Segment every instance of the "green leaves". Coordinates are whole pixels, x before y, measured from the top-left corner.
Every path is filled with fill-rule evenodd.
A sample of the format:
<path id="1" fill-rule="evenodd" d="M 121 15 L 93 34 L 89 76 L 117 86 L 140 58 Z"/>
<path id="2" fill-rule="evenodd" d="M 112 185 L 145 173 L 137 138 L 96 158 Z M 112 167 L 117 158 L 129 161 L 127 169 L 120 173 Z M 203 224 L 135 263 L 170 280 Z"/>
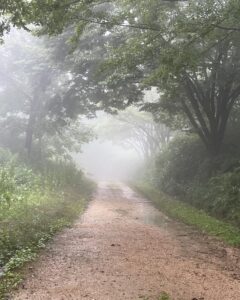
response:
<path id="1" fill-rule="evenodd" d="M 72 164 L 64 162 L 45 162 L 40 168 L 35 166 L 35 173 L 28 167 L 18 161 L 12 166 L 10 153 L 8 161 L 4 158 L 4 155 L 0 155 L 0 161 L 5 161 L 0 166 L 0 299 L 4 299 L 4 294 L 21 282 L 21 277 L 18 273 L 24 264 L 33 260 L 36 257 L 38 250 L 44 248 L 46 244 L 53 235 L 62 228 L 71 224 L 72 220 L 78 216 L 82 211 L 94 188 L 94 184 L 86 179 L 81 171 Z M 0 153 L 4 153 L 1 148 Z"/>

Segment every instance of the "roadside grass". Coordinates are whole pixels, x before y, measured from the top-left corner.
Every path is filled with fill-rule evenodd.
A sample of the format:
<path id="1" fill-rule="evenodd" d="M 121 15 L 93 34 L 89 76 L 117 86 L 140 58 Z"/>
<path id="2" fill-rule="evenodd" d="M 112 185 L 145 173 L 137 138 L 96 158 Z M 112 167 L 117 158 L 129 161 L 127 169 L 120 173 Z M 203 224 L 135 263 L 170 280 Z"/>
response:
<path id="1" fill-rule="evenodd" d="M 206 212 L 197 209 L 188 204 L 179 201 L 157 190 L 151 186 L 147 184 L 143 183 L 132 183 L 131 186 L 137 191 L 151 201 L 158 209 L 162 211 L 171 218 L 176 219 L 194 227 L 198 229 L 204 233 L 214 236 L 225 242 L 229 245 L 234 246 L 240 246 L 240 230 L 232 225 L 222 221 L 210 216 Z"/>
<path id="2" fill-rule="evenodd" d="M 158 300 L 170 300 L 170 296 L 165 292 L 162 292 L 161 295 L 160 295 Z"/>
<path id="3" fill-rule="evenodd" d="M 71 225 L 74 219 L 82 213 L 86 204 L 85 199 L 79 197 L 74 199 L 71 196 L 70 200 L 66 197 L 51 194 L 43 196 L 34 201 L 30 200 L 18 207 L 12 207 L 14 214 L 6 220 L 4 225 L 1 223 L 1 231 L 3 234 L 1 237 L 1 253 L 2 259 L 5 263 L 1 270 L 0 285 L 0 299 L 5 299 L 8 292 L 22 281 L 21 273 L 21 269 L 26 263 L 35 259 L 39 250 L 45 248 L 47 242 L 60 230 Z"/>
<path id="4" fill-rule="evenodd" d="M 165 292 L 162 292 L 157 298 L 156 300 L 171 300 L 170 296 Z M 145 296 L 141 295 L 143 296 L 139 296 L 139 299 L 145 300 L 149 300 L 153 298 L 152 297 L 150 298 L 149 296 Z"/>
<path id="5" fill-rule="evenodd" d="M 13 202 L 9 205 L 2 204 L 0 208 L 0 299 L 8 299 L 8 295 L 12 289 L 17 287 L 22 280 L 22 270 L 26 263 L 33 261 L 37 257 L 40 250 L 46 247 L 47 242 L 59 231 L 66 227 L 70 227 L 73 222 L 84 210 L 87 204 L 94 186 L 90 184 L 87 189 L 80 191 L 70 187 L 64 191 L 55 192 L 50 189 L 43 190 L 35 188 L 24 195 L 22 200 Z"/>

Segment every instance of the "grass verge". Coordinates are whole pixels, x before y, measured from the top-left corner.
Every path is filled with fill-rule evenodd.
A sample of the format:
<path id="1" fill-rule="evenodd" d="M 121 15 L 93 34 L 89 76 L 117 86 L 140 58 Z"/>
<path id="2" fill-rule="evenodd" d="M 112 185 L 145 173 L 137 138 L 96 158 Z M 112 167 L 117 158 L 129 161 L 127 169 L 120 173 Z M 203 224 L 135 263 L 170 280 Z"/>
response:
<path id="1" fill-rule="evenodd" d="M 169 295 L 165 292 L 162 292 L 157 299 L 158 300 L 171 300 Z M 139 299 L 146 300 L 150 300 L 150 297 L 142 295 L 141 296 L 140 294 Z"/>
<path id="2" fill-rule="evenodd" d="M 160 210 L 170 217 L 176 219 L 194 227 L 198 229 L 204 233 L 214 236 L 225 242 L 229 245 L 234 246 L 240 246 L 240 233 L 239 229 L 227 223 L 210 216 L 203 211 L 197 209 L 188 204 L 179 201 L 157 190 L 151 186 L 147 184 L 139 183 L 135 183 L 130 185 L 137 191 L 148 199 Z"/>
<path id="3" fill-rule="evenodd" d="M 0 260 L 1 264 L 0 269 L 0 299 L 8 299 L 12 289 L 17 287 L 22 280 L 22 271 L 24 266 L 29 262 L 34 260 L 37 256 L 39 251 L 44 248 L 49 240 L 59 231 L 66 227 L 70 227 L 73 221 L 84 211 L 95 185 L 89 184 L 88 191 L 84 190 L 82 194 L 77 190 L 71 188 L 59 193 L 45 190 L 44 194 L 40 191 L 31 192 L 25 200 L 20 202 L 16 202 L 5 208 L 2 207 L 1 213 L 5 215 L 1 217 L 0 228 Z"/>

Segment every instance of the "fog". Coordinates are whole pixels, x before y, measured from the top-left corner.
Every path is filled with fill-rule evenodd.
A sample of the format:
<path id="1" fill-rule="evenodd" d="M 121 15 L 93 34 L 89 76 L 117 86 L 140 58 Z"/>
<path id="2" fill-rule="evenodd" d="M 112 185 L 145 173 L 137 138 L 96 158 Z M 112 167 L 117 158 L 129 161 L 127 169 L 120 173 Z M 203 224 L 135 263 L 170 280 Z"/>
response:
<path id="1" fill-rule="evenodd" d="M 119 129 L 122 125 L 119 119 L 122 115 L 121 111 L 118 115 L 112 115 L 101 112 L 97 114 L 96 118 L 92 119 L 86 119 L 82 122 L 92 130 L 93 136 L 92 141 L 82 145 L 80 152 L 73 154 L 74 160 L 79 168 L 83 170 L 88 176 L 98 181 L 122 181 L 132 179 L 140 167 L 143 163 L 143 158 L 132 145 L 126 142 L 126 138 L 129 134 L 127 128 L 122 127 L 119 135 Z"/>
<path id="2" fill-rule="evenodd" d="M 80 167 L 86 172 L 88 176 L 98 180 L 105 180 L 109 181 L 114 180 L 120 180 L 122 181 L 127 180 L 133 177 L 137 171 L 142 162 L 142 160 L 136 152 L 135 150 L 127 149 L 118 145 L 114 144 L 110 141 L 102 141 L 98 139 L 94 141 L 87 144 L 82 147 L 82 153 L 75 154 L 74 158 L 79 167 Z"/>
<path id="3" fill-rule="evenodd" d="M 117 109 L 110 102 L 109 107 L 113 109 L 113 113 L 106 113 L 104 109 L 99 109 L 103 100 L 97 96 L 103 89 L 106 93 L 105 86 L 101 87 L 90 74 L 96 71 L 94 63 L 90 68 L 81 70 L 81 76 L 75 73 L 75 57 L 79 56 L 79 52 L 70 53 L 66 42 L 67 38 L 63 35 L 58 39 L 43 37 L 36 37 L 22 30 L 13 29 L 7 36 L 0 50 L 2 66 L 0 92 L 1 107 L 0 112 L 1 129 L 0 134 L 0 146 L 6 148 L 32 163 L 41 165 L 45 161 L 64 161 L 73 158 L 78 168 L 91 177 L 97 180 L 128 180 L 134 177 L 145 160 L 149 160 L 158 150 L 161 143 L 158 132 L 162 132 L 162 128 L 157 128 L 152 116 L 148 113 L 139 111 L 136 107 L 120 109 L 125 98 L 118 100 Z M 159 96 L 156 88 L 152 88 L 143 94 L 143 102 L 156 102 Z M 101 54 L 97 52 L 96 57 L 100 60 Z M 87 46 L 90 40 L 86 38 Z M 154 146 L 152 140 L 157 140 Z M 92 49 L 88 52 L 92 55 Z M 63 48 L 61 43 L 65 43 Z"/>
<path id="4" fill-rule="evenodd" d="M 240 0 L 147 0 L 129 1 L 59 0 L 0 0 L 0 246 L 0 299 L 149 299 L 236 300 L 240 297 L 240 169 Z M 41 263 L 32 261 L 39 257 Z"/>
<path id="5" fill-rule="evenodd" d="M 150 161 L 154 154 L 161 150 L 161 145 L 167 142 L 170 137 L 170 132 L 168 128 L 163 125 L 155 123 L 151 114 L 139 111 L 138 108 L 131 106 L 123 111 L 119 111 L 118 114 L 109 114 L 102 112 L 97 113 L 96 118 L 90 119 L 85 118 L 83 122 L 93 132 L 93 140 L 81 146 L 81 151 L 73 155 L 74 160 L 81 169 L 89 176 L 97 180 L 102 180 L 109 181 L 113 180 L 123 181 L 131 179 L 139 175 L 139 171 L 145 163 Z M 145 99 L 155 101 L 157 95 L 157 90 L 153 89 L 145 93 Z"/>

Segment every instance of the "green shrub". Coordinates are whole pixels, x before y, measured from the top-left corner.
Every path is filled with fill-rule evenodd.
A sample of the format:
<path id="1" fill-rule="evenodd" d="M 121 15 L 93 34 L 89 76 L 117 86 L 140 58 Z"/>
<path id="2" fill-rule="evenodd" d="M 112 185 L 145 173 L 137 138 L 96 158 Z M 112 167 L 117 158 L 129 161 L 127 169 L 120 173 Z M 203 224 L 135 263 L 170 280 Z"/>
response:
<path id="1" fill-rule="evenodd" d="M 205 188 L 206 192 L 203 198 L 205 203 L 207 203 L 206 207 L 211 213 L 218 217 L 231 221 L 240 226 L 240 173 L 237 169 L 233 172 L 230 172 L 216 176 L 211 178 Z"/>
<path id="2" fill-rule="evenodd" d="M 206 152 L 201 142 L 195 135 L 182 135 L 177 137 L 172 141 L 169 144 L 160 155 L 156 158 L 155 179 L 155 185 L 156 185 L 166 192 L 175 195 L 185 195 L 187 187 L 198 177 L 206 178 L 206 174 L 200 174 L 200 168 L 203 161 L 206 156 Z"/>
<path id="3" fill-rule="evenodd" d="M 28 166 L 24 165 L 10 155 L 6 156 L 1 161 L 1 152 L 6 153 L 0 148 L 0 272 L 2 269 L 5 276 L 0 276 L 0 299 L 5 292 L 12 286 L 19 282 L 19 277 L 14 275 L 14 270 L 22 267 L 24 263 L 33 259 L 37 250 L 44 247 L 47 241 L 59 230 L 65 226 L 70 225 L 73 220 L 78 216 L 85 206 L 86 201 L 90 196 L 94 188 L 94 184 L 85 178 L 82 172 L 76 168 L 73 164 L 61 162 L 53 162 L 48 164 L 44 170 L 31 170 Z"/>
<path id="4" fill-rule="evenodd" d="M 209 158 L 200 140 L 195 135 L 180 135 L 170 142 L 166 149 L 157 157 L 154 175 L 154 183 L 159 189 L 171 195 L 177 196 L 181 200 L 189 203 L 197 207 L 206 211 L 216 217 L 230 221 L 236 225 L 240 226 L 240 176 L 239 159 L 236 153 L 232 153 L 230 148 L 225 145 L 222 153 L 213 159 Z"/>

